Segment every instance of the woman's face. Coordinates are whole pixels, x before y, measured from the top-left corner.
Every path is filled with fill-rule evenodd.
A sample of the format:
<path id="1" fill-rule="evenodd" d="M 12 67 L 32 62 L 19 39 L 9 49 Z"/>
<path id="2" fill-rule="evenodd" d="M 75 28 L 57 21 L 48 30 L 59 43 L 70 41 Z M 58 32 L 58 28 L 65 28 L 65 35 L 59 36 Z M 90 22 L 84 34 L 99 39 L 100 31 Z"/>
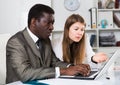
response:
<path id="1" fill-rule="evenodd" d="M 84 33 L 85 27 L 85 25 L 83 23 L 77 22 L 73 24 L 72 24 L 69 29 L 69 37 L 71 40 L 71 42 L 79 42 L 82 38 Z"/>

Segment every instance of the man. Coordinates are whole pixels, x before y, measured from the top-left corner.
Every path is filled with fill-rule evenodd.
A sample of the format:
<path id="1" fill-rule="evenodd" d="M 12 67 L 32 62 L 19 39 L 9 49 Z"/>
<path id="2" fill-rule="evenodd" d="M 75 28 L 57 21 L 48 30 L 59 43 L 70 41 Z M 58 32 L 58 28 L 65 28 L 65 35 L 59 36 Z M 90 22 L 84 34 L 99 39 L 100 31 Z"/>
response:
<path id="1" fill-rule="evenodd" d="M 51 44 L 49 37 L 51 32 L 52 32 L 53 28 L 54 19 L 53 14 L 54 14 L 54 10 L 48 6 L 40 4 L 35 4 L 30 10 L 28 16 L 28 27 L 24 29 L 24 30 L 17 33 L 9 39 L 6 49 L 7 65 L 7 74 L 6 83 L 14 82 L 16 81 L 20 81 L 24 82 L 33 80 L 50 78 L 59 77 L 59 75 L 74 75 L 80 73 L 85 76 L 89 74 L 90 70 L 90 69 L 89 65 L 84 64 L 73 66 L 69 66 L 72 65 L 61 61 L 57 58 L 56 57 L 52 49 Z M 42 52 L 41 49 L 40 49 L 41 47 L 39 46 L 42 46 Z M 42 44 L 38 43 L 41 42 Z"/>

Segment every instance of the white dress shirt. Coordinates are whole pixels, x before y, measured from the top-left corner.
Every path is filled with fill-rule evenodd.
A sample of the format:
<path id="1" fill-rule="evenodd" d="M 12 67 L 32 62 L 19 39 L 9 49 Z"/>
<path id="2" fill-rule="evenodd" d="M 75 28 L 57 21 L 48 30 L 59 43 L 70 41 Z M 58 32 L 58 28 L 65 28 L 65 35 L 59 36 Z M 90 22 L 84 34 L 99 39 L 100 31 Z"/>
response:
<path id="1" fill-rule="evenodd" d="M 36 43 L 39 38 L 32 33 L 28 27 L 27 28 L 28 33 L 35 43 Z"/>

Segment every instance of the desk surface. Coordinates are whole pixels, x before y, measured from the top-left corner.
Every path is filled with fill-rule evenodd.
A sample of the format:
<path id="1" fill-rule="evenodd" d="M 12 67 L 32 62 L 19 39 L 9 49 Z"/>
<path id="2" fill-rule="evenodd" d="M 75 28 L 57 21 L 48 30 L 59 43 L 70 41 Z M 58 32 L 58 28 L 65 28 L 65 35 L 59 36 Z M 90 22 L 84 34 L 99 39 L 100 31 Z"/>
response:
<path id="1" fill-rule="evenodd" d="M 44 80 L 38 81 L 40 82 L 52 85 L 68 85 L 66 84 L 71 85 L 88 85 L 89 82 L 89 85 L 120 85 L 120 71 L 116 71 L 115 73 L 112 73 L 108 75 L 109 74 L 104 74 L 102 77 L 97 80 L 85 80 L 71 79 L 63 79 L 57 78 L 59 79 L 52 79 Z M 105 78 L 107 77 L 111 78 L 109 79 Z"/>
<path id="2" fill-rule="evenodd" d="M 63 79 L 59 78 L 53 79 L 42 80 L 38 80 L 38 82 L 43 83 L 45 83 L 47 85 L 68 85 L 66 84 L 71 85 L 88 85 L 89 82 L 89 85 L 120 85 L 120 70 L 110 70 L 103 75 L 97 80 L 85 80 L 71 79 Z M 22 82 L 18 81 L 16 82 L 14 82 L 6 85 L 30 85 L 28 84 L 23 84 Z M 107 77 L 111 78 L 109 79 L 105 78 Z"/>
<path id="3" fill-rule="evenodd" d="M 106 79 L 107 75 L 103 75 L 102 77 L 97 80 L 85 80 L 71 79 L 64 79 L 58 78 L 54 79 L 40 80 L 37 82 L 44 83 L 47 85 L 68 85 L 66 84 L 71 85 L 84 85 L 82 84 L 87 85 L 88 85 L 89 82 L 89 85 L 120 85 L 120 71 L 116 71 L 113 75 L 113 73 L 109 75 L 110 79 Z M 27 85 L 22 83 L 23 82 L 17 81 L 19 82 L 16 82 L 8 84 L 6 85 Z"/>

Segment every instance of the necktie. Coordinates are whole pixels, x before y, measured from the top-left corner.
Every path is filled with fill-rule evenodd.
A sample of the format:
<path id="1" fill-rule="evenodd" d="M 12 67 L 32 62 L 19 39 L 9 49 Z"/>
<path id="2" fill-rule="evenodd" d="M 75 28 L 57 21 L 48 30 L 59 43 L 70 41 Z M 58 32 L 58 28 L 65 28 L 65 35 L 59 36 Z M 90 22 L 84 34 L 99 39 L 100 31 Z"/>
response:
<path id="1" fill-rule="evenodd" d="M 41 56 L 42 60 L 44 57 L 44 49 L 43 40 L 41 39 L 37 39 L 39 40 L 35 43 L 38 45 Z"/>

